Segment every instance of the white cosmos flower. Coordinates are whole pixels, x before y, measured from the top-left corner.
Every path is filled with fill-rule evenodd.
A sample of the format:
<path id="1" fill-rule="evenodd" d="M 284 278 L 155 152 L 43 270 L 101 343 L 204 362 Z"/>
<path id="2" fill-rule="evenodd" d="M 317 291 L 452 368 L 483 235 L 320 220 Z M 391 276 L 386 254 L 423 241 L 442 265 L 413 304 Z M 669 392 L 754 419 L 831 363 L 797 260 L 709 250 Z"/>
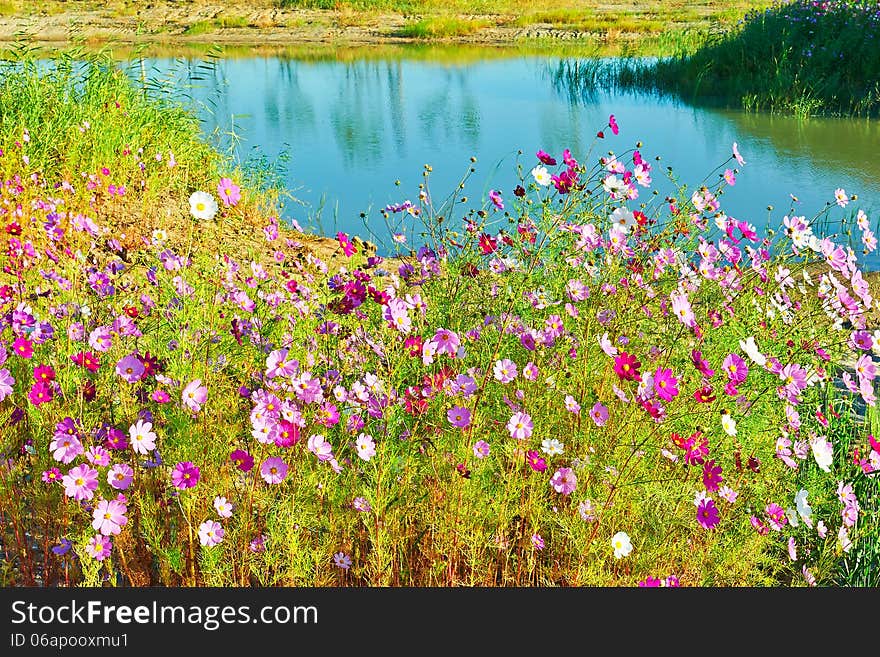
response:
<path id="1" fill-rule="evenodd" d="M 808 491 L 804 489 L 798 491 L 795 497 L 795 502 L 797 511 L 804 523 L 811 527 L 812 527 L 812 509 L 807 501 Z"/>
<path id="2" fill-rule="evenodd" d="M 538 165 L 531 170 L 531 174 L 537 183 L 542 186 L 548 186 L 552 183 L 551 175 L 544 166 Z"/>
<path id="3" fill-rule="evenodd" d="M 631 552 L 633 548 L 629 537 L 625 532 L 619 531 L 612 537 L 611 542 L 614 552 L 615 558 L 619 559 L 628 556 Z"/>
<path id="4" fill-rule="evenodd" d="M 611 220 L 613 224 L 618 226 L 628 232 L 636 223 L 635 217 L 633 212 L 624 208 L 616 208 L 611 215 Z"/>
<path id="5" fill-rule="evenodd" d="M 722 427 L 727 434 L 733 436 L 737 435 L 736 423 L 734 419 L 727 413 L 721 414 L 721 421 Z"/>
<path id="6" fill-rule="evenodd" d="M 549 456 L 560 455 L 564 452 L 564 443 L 554 438 L 547 438 L 542 441 L 542 451 Z"/>
<path id="7" fill-rule="evenodd" d="M 189 198 L 191 213 L 195 218 L 205 220 L 212 220 L 217 211 L 218 206 L 213 196 L 207 192 L 199 191 L 195 191 Z"/>
<path id="8" fill-rule="evenodd" d="M 766 364 L 766 356 L 760 352 L 756 344 L 753 336 L 750 336 L 745 339 L 739 341 L 739 346 L 753 362 L 762 367 Z"/>
<path id="9" fill-rule="evenodd" d="M 830 472 L 830 467 L 833 461 L 833 447 L 831 442 L 826 440 L 822 436 L 818 436 L 811 439 L 810 444 L 814 458 L 821 469 L 826 472 Z"/>

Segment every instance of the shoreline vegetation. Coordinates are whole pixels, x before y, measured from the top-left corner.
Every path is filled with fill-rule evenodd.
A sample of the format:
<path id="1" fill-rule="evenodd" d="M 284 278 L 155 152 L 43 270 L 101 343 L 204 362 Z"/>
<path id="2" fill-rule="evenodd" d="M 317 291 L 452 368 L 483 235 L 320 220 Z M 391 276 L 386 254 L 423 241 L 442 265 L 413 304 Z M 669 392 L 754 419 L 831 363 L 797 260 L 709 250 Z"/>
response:
<path id="1" fill-rule="evenodd" d="M 880 581 L 880 443 L 875 391 L 880 334 L 865 320 L 878 306 L 858 259 L 877 248 L 877 220 L 859 211 L 856 197 L 841 189 L 813 216 L 789 216 L 764 233 L 723 213 L 724 194 L 750 158 L 734 145 L 706 183 L 664 198 L 651 194 L 660 169 L 642 158 L 633 128 L 609 116 L 594 140 L 617 152 L 589 162 L 571 152 L 525 154 L 516 185 L 465 202 L 466 185 L 435 205 L 425 186 L 384 210 L 402 257 L 383 259 L 341 232 L 322 256 L 278 221 L 270 176 L 236 166 L 207 144 L 195 117 L 168 95 L 149 93 L 105 56 L 59 53 L 48 67 L 32 57 L 2 64 L 0 83 L 0 211 L 5 257 L 0 284 L 0 586 L 877 586 Z M 410 252 L 419 229 L 426 244 Z"/>
<path id="2" fill-rule="evenodd" d="M 672 93 L 688 102 L 726 105 L 751 111 L 768 111 L 804 117 L 818 115 L 876 117 L 880 114 L 880 4 L 875 0 L 843 0 L 827 1 L 797 0 L 750 12 L 735 28 L 709 36 L 695 48 L 685 48 L 669 57 L 648 63 L 632 60 L 624 60 L 613 75 L 615 83 L 625 88 Z"/>
<path id="3" fill-rule="evenodd" d="M 532 42 L 585 42 L 616 48 L 644 49 L 646 45 L 661 43 L 685 32 L 706 32 L 734 25 L 749 9 L 770 5 L 757 0 L 709 0 L 696 5 L 676 0 L 661 2 L 587 2 L 538 0 L 525 9 L 514 0 L 429 0 L 422 2 L 407 0 L 286 0 L 214 3 L 197 1 L 183 2 L 118 0 L 114 2 L 5 0 L 0 3 L 0 42 L 16 41 L 25 33 L 33 43 L 81 42 L 94 47 L 109 43 L 148 43 L 181 46 L 200 44 L 279 46 L 312 43 L 370 44 L 435 42 L 510 45 Z"/>

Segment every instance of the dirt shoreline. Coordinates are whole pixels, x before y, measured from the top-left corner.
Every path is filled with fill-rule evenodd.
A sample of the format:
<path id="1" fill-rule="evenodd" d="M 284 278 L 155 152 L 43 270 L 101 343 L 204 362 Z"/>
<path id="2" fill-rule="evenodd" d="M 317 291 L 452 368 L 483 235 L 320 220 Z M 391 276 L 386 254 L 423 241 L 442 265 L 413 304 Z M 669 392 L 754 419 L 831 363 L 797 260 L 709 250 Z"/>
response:
<path id="1" fill-rule="evenodd" d="M 346 44 L 355 45 L 429 43 L 474 44 L 500 46 L 543 40 L 558 42 L 585 41 L 593 43 L 612 41 L 632 41 L 646 35 L 627 31 L 590 32 L 547 23 L 518 26 L 497 16 L 461 15 L 460 20 L 483 21 L 487 25 L 469 34 L 431 39 L 402 36 L 401 31 L 415 18 L 393 13 L 360 13 L 314 10 L 267 8 L 240 6 L 234 18 L 242 24 L 227 28 L 215 23 L 230 19 L 229 9 L 220 4 L 206 4 L 178 6 L 168 3 L 158 3 L 137 8 L 129 14 L 106 8 L 87 8 L 0 17 L 0 43 L 7 44 L 24 40 L 33 45 L 51 45 L 79 43 L 96 46 L 106 43 L 177 45 L 181 46 L 212 44 L 235 46 L 294 46 L 300 44 Z"/>

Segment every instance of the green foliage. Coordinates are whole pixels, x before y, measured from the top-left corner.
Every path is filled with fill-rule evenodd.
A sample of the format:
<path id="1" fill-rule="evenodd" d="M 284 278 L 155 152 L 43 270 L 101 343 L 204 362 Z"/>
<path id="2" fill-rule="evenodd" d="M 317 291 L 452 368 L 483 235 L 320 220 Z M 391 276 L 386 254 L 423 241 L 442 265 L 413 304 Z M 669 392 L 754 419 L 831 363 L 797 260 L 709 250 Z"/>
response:
<path id="1" fill-rule="evenodd" d="M 880 18 L 875 2 L 845 1 L 818 3 L 798 0 L 751 13 L 732 30 L 708 35 L 698 49 L 688 48 L 655 63 L 633 62 L 619 70 L 617 82 L 624 87 L 648 88 L 671 92 L 691 101 L 742 107 L 752 111 L 768 111 L 806 116 L 818 115 L 877 116 L 880 111 Z"/>

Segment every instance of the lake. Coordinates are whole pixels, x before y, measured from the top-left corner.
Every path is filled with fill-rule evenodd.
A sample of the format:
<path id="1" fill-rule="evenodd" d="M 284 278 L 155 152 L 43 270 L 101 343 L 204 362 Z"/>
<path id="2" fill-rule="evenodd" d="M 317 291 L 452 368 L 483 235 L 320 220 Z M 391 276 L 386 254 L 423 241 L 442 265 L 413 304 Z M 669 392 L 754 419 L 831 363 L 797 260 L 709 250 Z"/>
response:
<path id="1" fill-rule="evenodd" d="M 716 168 L 728 159 L 735 141 L 747 163 L 722 198 L 723 211 L 759 226 L 778 226 L 793 205 L 795 213 L 812 217 L 824 208 L 838 186 L 860 198 L 845 209 L 832 208 L 832 221 L 864 208 L 873 220 L 880 209 L 880 122 L 863 119 L 795 118 L 697 106 L 654 95 L 594 87 L 577 72 L 587 61 L 552 56 L 492 53 L 484 58 L 427 57 L 403 48 L 378 56 L 316 57 L 243 57 L 220 59 L 208 66 L 196 60 L 154 58 L 144 61 L 146 75 L 192 83 L 187 92 L 197 104 L 207 132 L 236 132 L 235 151 L 243 161 L 259 153 L 271 161 L 283 153 L 289 156 L 283 174 L 286 187 L 299 202 L 286 202 L 284 216 L 325 235 L 341 230 L 373 239 L 383 251 L 391 250 L 387 227 L 379 211 L 387 204 L 417 199 L 424 164 L 431 165 L 430 190 L 435 200 L 452 193 L 475 155 L 478 163 L 465 193 L 473 200 L 486 199 L 489 189 L 498 188 L 508 197 L 516 183 L 517 150 L 526 173 L 537 162 L 533 154 L 541 148 L 559 157 L 569 147 L 576 158 L 591 165 L 610 149 L 621 154 L 642 141 L 641 154 L 653 164 L 654 186 L 664 195 L 675 190 L 664 174 L 667 165 L 691 189 L 718 179 Z M 615 114 L 621 133 L 596 140 L 596 132 L 606 125 L 609 114 Z M 232 141 L 227 134 L 219 139 L 227 147 Z"/>

